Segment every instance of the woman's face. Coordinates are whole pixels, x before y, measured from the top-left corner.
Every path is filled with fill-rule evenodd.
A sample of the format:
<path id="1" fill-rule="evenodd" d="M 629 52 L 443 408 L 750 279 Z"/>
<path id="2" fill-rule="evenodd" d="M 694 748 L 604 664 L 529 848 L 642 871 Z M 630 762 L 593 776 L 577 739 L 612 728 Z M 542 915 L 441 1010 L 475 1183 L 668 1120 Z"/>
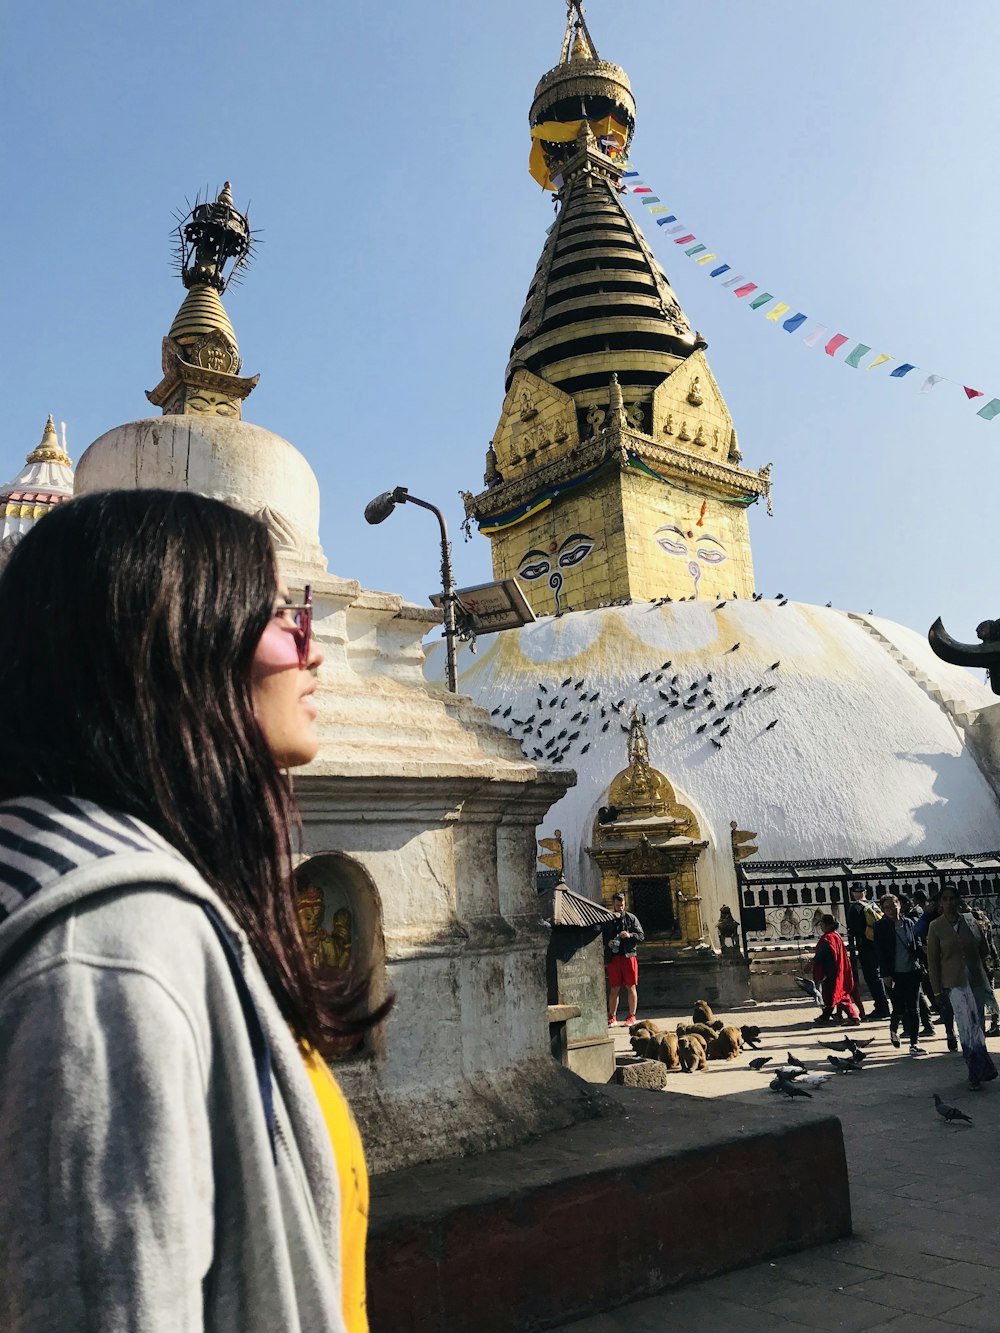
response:
<path id="1" fill-rule="evenodd" d="M 950 919 L 954 919 L 958 914 L 959 899 L 957 894 L 949 890 L 943 890 L 939 897 L 939 904 L 944 915 Z"/>
<path id="2" fill-rule="evenodd" d="M 323 653 L 312 639 L 305 667 L 300 666 L 293 618 L 291 614 L 271 618 L 256 648 L 251 667 L 251 684 L 254 712 L 275 762 L 284 769 L 309 763 L 318 751 L 319 741 L 315 731 L 316 706 L 313 697 L 316 686 L 315 672 L 323 660 Z M 292 600 L 284 583 L 279 580 L 275 611 Z"/>

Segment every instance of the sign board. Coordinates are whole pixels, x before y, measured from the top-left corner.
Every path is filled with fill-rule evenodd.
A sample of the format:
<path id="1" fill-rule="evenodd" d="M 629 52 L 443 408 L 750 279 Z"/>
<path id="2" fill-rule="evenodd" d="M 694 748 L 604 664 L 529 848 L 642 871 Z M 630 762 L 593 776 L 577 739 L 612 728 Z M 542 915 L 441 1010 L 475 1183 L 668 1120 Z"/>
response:
<path id="1" fill-rule="evenodd" d="M 456 590 L 456 613 L 461 623 L 460 628 L 478 634 L 483 634 L 518 627 L 535 621 L 535 617 L 516 579 L 509 578 L 501 581 Z M 443 594 L 435 593 L 430 596 L 431 603 L 439 609 L 443 609 Z"/>

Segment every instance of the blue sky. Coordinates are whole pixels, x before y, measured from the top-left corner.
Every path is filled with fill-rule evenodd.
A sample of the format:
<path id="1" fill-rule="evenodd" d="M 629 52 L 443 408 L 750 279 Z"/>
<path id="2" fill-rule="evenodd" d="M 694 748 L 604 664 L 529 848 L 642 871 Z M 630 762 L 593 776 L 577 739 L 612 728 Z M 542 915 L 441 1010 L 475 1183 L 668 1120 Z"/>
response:
<path id="1" fill-rule="evenodd" d="M 159 380 L 159 345 L 183 294 L 169 264 L 172 213 L 188 197 L 229 177 L 263 239 L 255 268 L 226 299 L 248 372 L 263 374 L 246 416 L 291 439 L 309 458 L 323 487 L 322 535 L 332 571 L 423 600 L 438 580 L 432 519 L 403 509 L 378 529 L 363 523 L 362 507 L 374 493 L 400 483 L 443 505 L 452 523 L 459 582 L 489 577 L 488 542 L 461 538 L 459 488 L 480 489 L 485 450 L 501 410 L 505 361 L 553 206 L 527 175 L 527 113 L 536 79 L 557 60 L 565 10 L 560 0 L 367 5 L 208 3 L 194 11 L 150 2 L 72 4 L 57 2 L 7 11 L 1 62 L 5 338 L 0 480 L 15 474 L 50 412 L 67 423 L 73 459 L 106 428 L 149 413 L 143 392 Z M 628 69 L 639 105 L 633 159 L 664 200 L 738 272 L 851 339 L 1000 397 L 995 312 L 999 187 L 993 165 L 1000 98 L 1000 7 L 982 0 L 827 5 L 808 0 L 704 0 L 693 9 L 655 0 L 591 0 L 586 13 L 601 54 Z M 997 607 L 994 526 L 1000 422 L 983 423 L 956 383 L 920 395 L 918 371 L 902 382 L 837 365 L 722 291 L 659 235 L 650 235 L 730 404 L 747 464 L 774 463 L 775 518 L 750 511 L 759 589 L 887 616 L 924 630 L 937 613 L 962 638 Z"/>

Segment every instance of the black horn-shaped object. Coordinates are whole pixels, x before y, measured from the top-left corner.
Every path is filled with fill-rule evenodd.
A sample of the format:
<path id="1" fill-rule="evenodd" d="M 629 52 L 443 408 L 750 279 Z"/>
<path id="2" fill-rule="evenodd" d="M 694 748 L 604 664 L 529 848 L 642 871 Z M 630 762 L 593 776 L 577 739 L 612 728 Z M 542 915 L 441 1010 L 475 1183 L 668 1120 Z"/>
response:
<path id="1" fill-rule="evenodd" d="M 989 672 L 991 687 L 994 693 L 1000 694 L 1000 626 L 997 622 L 989 621 L 982 622 L 976 631 L 984 641 L 976 644 L 964 644 L 952 638 L 945 629 L 940 616 L 931 627 L 928 633 L 928 641 L 935 654 L 944 661 L 965 667 L 984 668 Z"/>

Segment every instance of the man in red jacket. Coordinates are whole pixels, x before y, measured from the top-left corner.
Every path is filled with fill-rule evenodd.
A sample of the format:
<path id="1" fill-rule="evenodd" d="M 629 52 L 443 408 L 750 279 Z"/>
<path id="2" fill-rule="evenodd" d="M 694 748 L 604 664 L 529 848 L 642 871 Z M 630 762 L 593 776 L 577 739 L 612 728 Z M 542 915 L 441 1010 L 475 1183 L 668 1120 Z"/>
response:
<path id="1" fill-rule="evenodd" d="M 813 976 L 823 995 L 823 1010 L 814 1022 L 821 1024 L 831 1023 L 834 1010 L 853 1024 L 861 1024 L 860 1015 L 851 997 L 854 987 L 854 977 L 845 945 L 837 931 L 837 921 L 832 915 L 823 915 L 821 922 L 822 934 L 817 944 L 814 959 Z"/>

